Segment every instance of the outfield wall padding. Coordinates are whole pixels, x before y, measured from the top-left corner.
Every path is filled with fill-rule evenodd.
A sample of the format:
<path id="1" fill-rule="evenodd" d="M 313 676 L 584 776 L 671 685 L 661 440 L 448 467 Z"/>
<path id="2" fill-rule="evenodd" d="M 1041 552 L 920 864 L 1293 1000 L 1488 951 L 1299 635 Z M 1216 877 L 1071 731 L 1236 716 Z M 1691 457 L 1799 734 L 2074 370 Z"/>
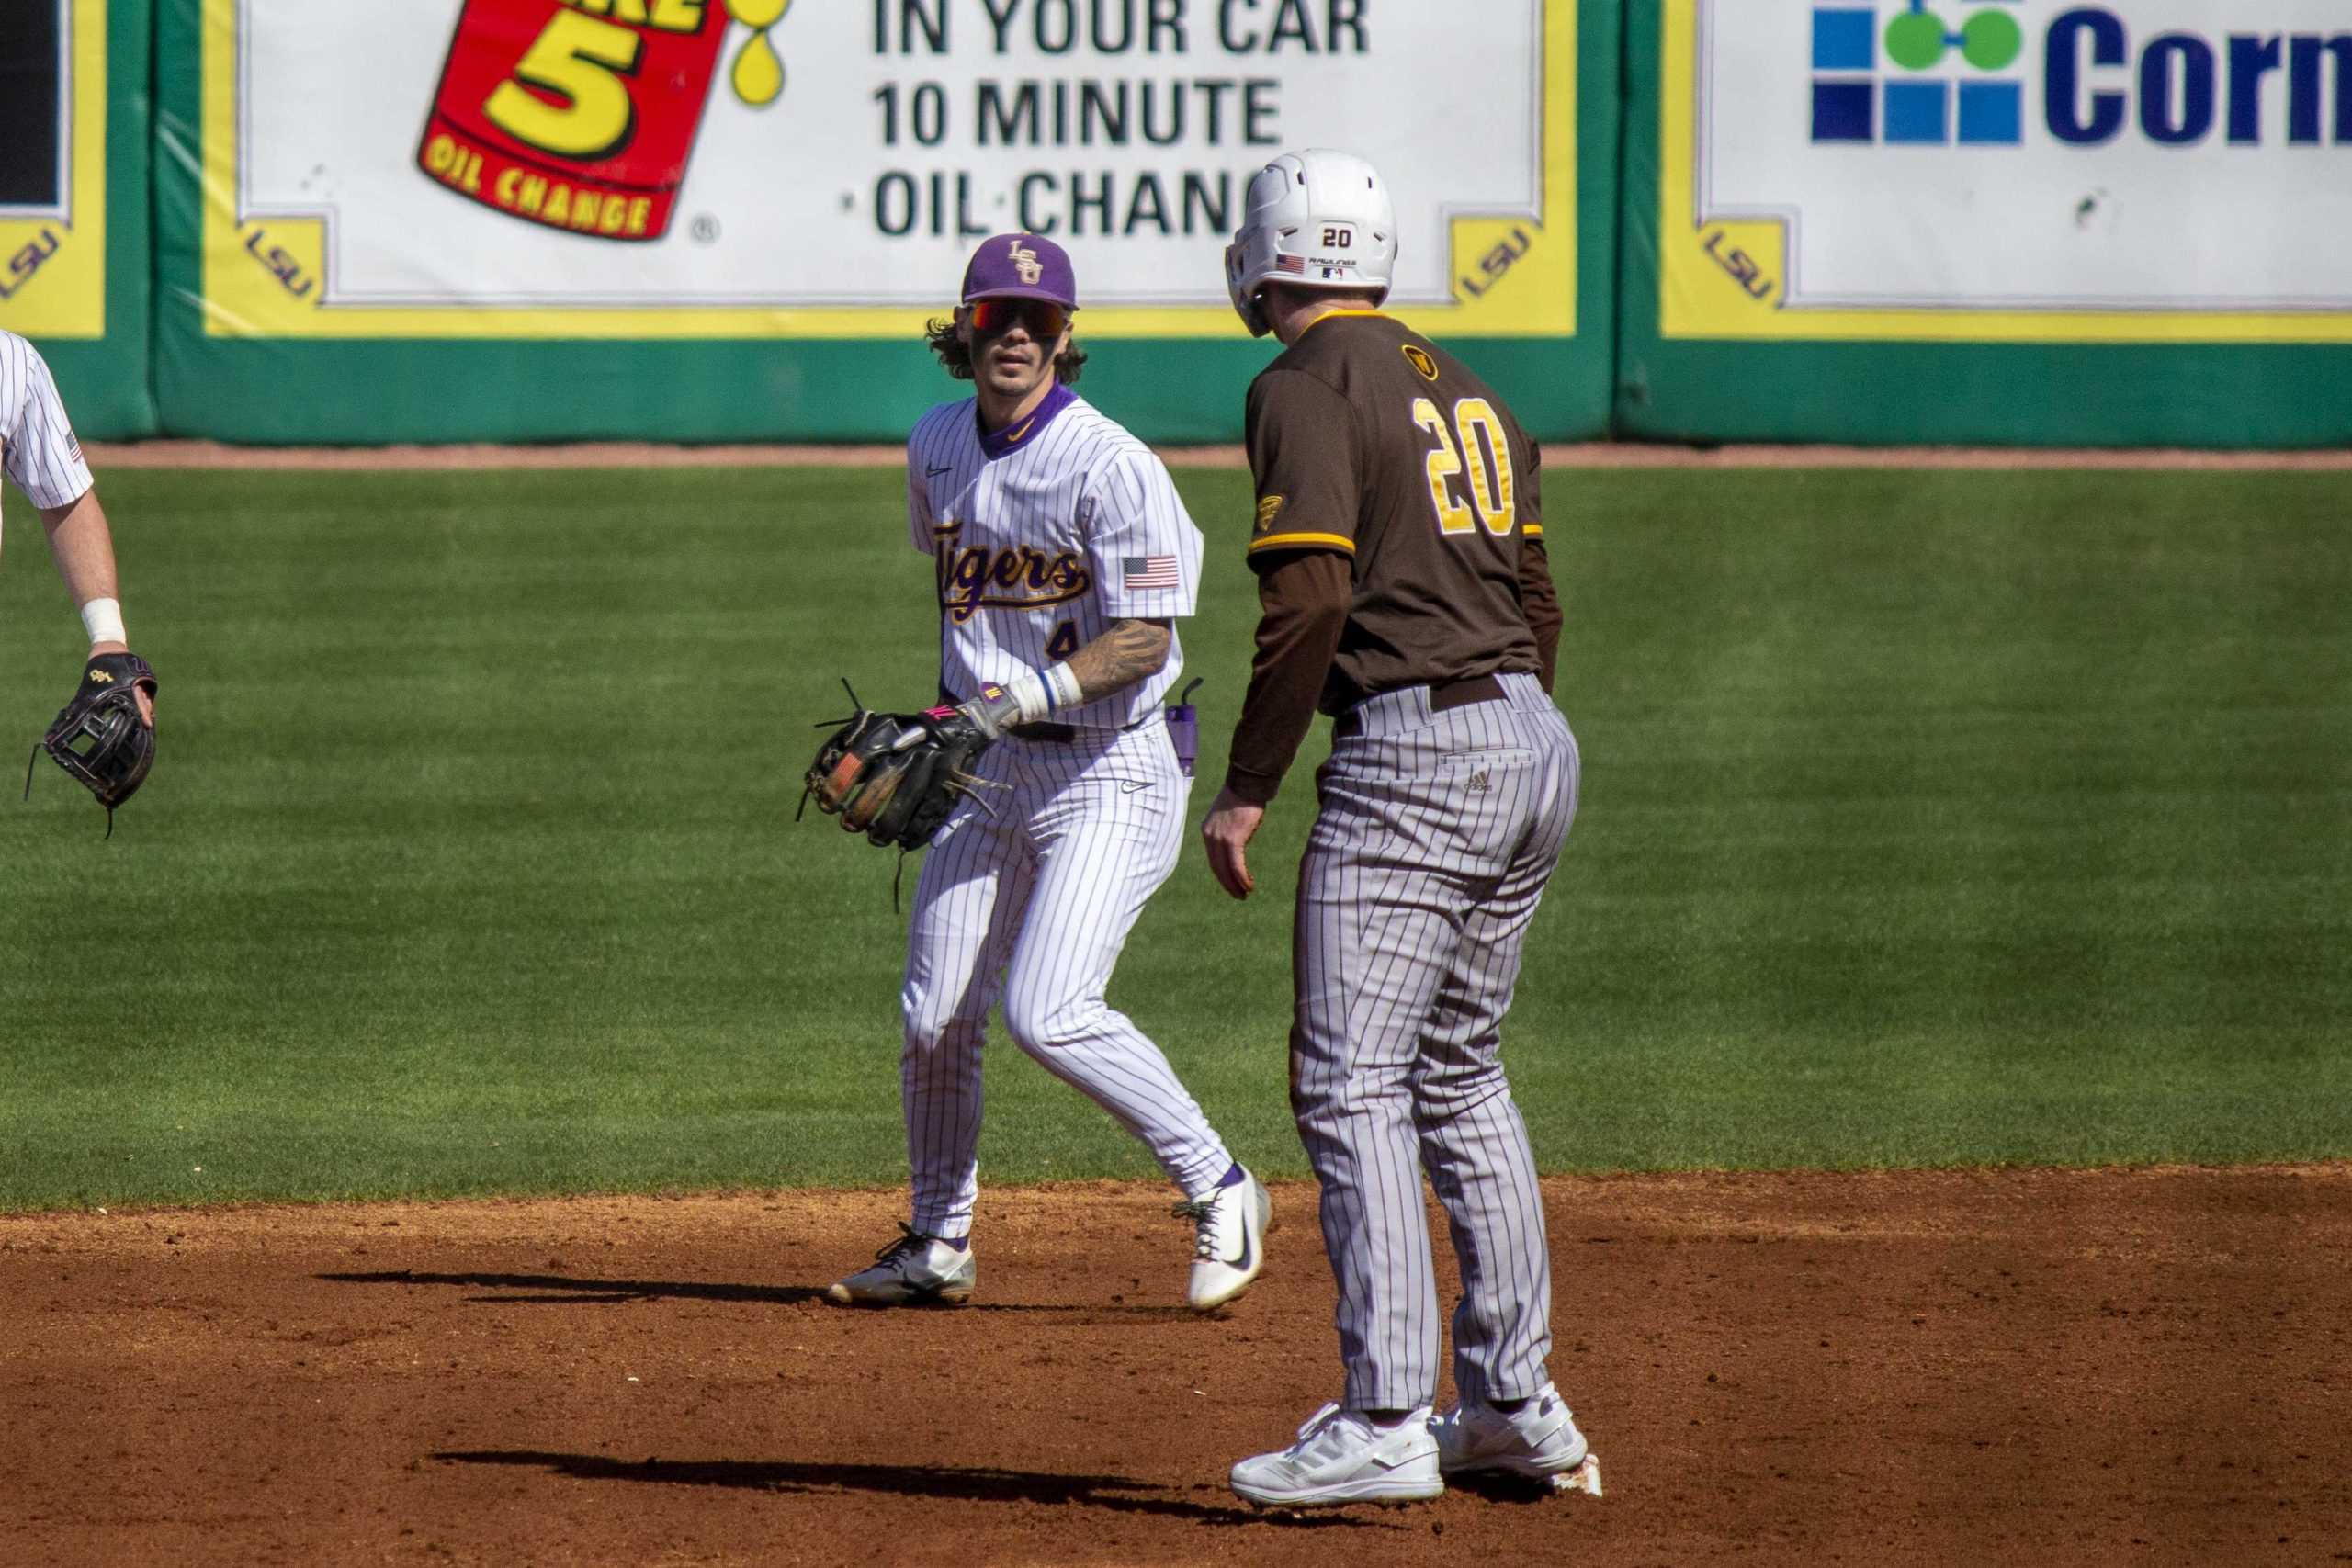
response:
<path id="1" fill-rule="evenodd" d="M 644 101 L 620 153 L 537 159 L 492 121 L 500 72 L 594 70 L 595 38 L 561 1 L 29 0 L 0 43 L 59 18 L 72 73 L 104 70 L 104 104 L 59 98 L 60 134 L 80 138 L 50 189 L 32 153 L 0 170 L 0 321 L 42 345 L 85 436 L 168 434 L 253 443 L 896 441 L 925 406 L 956 393 L 920 339 L 949 301 L 969 236 L 1027 216 L 1062 225 L 1081 266 L 1084 392 L 1155 442 L 1235 440 L 1242 389 L 1273 349 L 1242 336 L 1218 300 L 1209 191 L 1284 145 L 1329 141 L 1377 149 L 1403 215 L 1400 312 L 1464 355 L 1545 439 L 2308 447 L 2352 443 L 2352 23 L 2331 31 L 2290 0 L 1971 0 L 1931 12 L 1900 0 L 1525 0 L 1434 21 L 1435 8 L 1178 5 L 1190 28 L 1159 54 L 1080 37 L 1051 54 L 947 0 L 886 8 L 879 36 L 869 7 L 793 7 L 770 38 L 728 20 L 728 2 L 659 9 L 700 29 L 644 43 L 684 96 Z M 1172 146 L 1053 144 L 1054 83 L 1078 106 L 1178 79 L 1223 83 L 1214 136 L 1198 94 Z M 1126 204 L 1120 234 L 1083 233 L 1093 165 Z"/>
<path id="2" fill-rule="evenodd" d="M 1464 209 L 1438 151 L 1422 153 L 1371 96 L 1350 109 L 1362 134 L 1393 138 L 1401 209 L 1411 220 L 1401 281 L 1441 305 L 1410 311 L 1491 378 L 1540 436 L 1585 439 L 1605 434 L 1612 392 L 1618 6 L 1542 0 L 1462 24 L 1418 11 L 1368 9 L 1361 59 L 1324 60 L 1287 49 L 1245 61 L 1219 39 L 1272 36 L 1277 8 L 1193 17 L 1183 54 L 1153 64 L 1103 51 L 998 62 L 977 7 L 961 7 L 944 50 L 917 52 L 902 72 L 872 51 L 866 7 L 797 7 L 776 31 L 786 85 L 765 107 L 751 108 L 727 64 L 743 46 L 741 28 L 675 68 L 718 71 L 695 136 L 684 138 L 664 104 L 641 106 L 639 136 L 689 146 L 645 206 L 616 209 L 606 193 L 626 188 L 613 165 L 526 160 L 487 118 L 470 52 L 510 45 L 553 14 L 552 0 L 471 0 L 434 7 L 429 38 L 372 36 L 386 72 L 409 75 L 397 130 L 335 120 L 345 85 L 310 99 L 311 122 L 283 106 L 306 85 L 273 62 L 290 28 L 334 41 L 334 12 L 288 10 L 262 29 L 232 0 L 161 0 L 159 88 L 166 158 L 158 167 L 160 308 L 156 385 L 174 433 L 249 442 L 899 440 L 930 404 L 960 393 L 921 341 L 924 321 L 951 307 L 970 237 L 877 242 L 896 175 L 884 168 L 787 241 L 741 251 L 739 275 L 713 275 L 707 254 L 772 220 L 758 201 L 729 202 L 746 163 L 783 157 L 763 177 L 820 185 L 833 175 L 824 160 L 791 156 L 829 104 L 825 49 L 879 86 L 859 96 L 832 162 L 861 167 L 920 149 L 881 146 L 885 94 L 910 128 L 918 97 L 944 78 L 938 101 L 1002 107 L 1012 75 L 1135 91 L 1183 73 L 1233 72 L 1236 105 L 1260 84 L 1262 145 L 1234 143 L 1232 108 L 1217 141 L 1193 96 L 1195 137 L 1155 189 L 1245 189 L 1249 173 L 1283 145 L 1323 141 L 1351 73 L 1443 85 L 1401 34 L 1523 36 L 1514 88 L 1534 105 L 1490 175 L 1476 166 L 1497 130 L 1470 113 L 1492 88 L 1457 85 L 1454 175 L 1502 189 L 1522 175 L 1531 206 Z M 1243 333 L 1223 298 L 1223 229 L 1171 238 L 1133 231 L 1156 151 L 1123 147 L 1128 233 L 1069 239 L 1080 277 L 1083 392 L 1156 442 L 1237 439 L 1244 388 L 1275 349 Z M 1055 172 L 1109 151 L 1041 152 L 999 186 L 1023 200 L 1058 180 L 1090 191 L 1094 175 Z M 608 232 L 549 234 L 549 170 L 563 169 L 571 219 L 588 191 Z M 278 124 L 315 131 L 316 148 L 291 161 L 265 139 Z M 715 290 L 758 286 L 786 304 L 730 305 Z M 1001 148 L 962 148 L 983 187 Z M 570 299 L 542 308 L 515 302 L 530 288 Z M 1006 226 L 982 197 L 972 228 Z M 582 304 L 597 288 L 616 292 L 610 309 Z"/>

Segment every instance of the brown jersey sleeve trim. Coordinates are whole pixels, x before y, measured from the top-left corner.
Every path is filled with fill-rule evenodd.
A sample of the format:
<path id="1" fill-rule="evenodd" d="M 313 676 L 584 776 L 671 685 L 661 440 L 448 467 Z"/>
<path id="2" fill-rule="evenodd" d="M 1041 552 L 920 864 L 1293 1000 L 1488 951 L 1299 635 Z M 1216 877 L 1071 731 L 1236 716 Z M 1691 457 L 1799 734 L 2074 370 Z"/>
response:
<path id="1" fill-rule="evenodd" d="M 1314 532 L 1291 532 L 1261 536 L 1250 545 L 1246 553 L 1253 555 L 1261 550 L 1283 548 L 1309 548 L 1340 550 L 1352 556 L 1356 549 L 1355 542 L 1347 536 L 1336 534 Z"/>
<path id="2" fill-rule="evenodd" d="M 1248 446 L 1258 505 L 1249 548 L 1295 540 L 1288 547 L 1347 548 L 1362 511 L 1356 470 L 1357 424 L 1355 412 L 1335 387 L 1311 369 L 1277 360 L 1252 383 L 1246 411 Z"/>

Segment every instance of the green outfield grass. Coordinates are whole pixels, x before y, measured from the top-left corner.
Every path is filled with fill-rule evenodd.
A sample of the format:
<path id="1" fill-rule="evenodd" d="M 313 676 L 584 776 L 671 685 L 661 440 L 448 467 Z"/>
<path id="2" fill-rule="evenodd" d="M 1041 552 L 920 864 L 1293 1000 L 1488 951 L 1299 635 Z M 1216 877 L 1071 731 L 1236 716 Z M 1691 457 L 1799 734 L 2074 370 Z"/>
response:
<path id="1" fill-rule="evenodd" d="M 902 1181 L 889 857 L 793 808 L 815 721 L 839 715 L 841 673 L 885 706 L 925 698 L 935 669 L 928 563 L 907 549 L 895 470 L 372 476 L 127 472 L 107 478 L 136 642 L 164 678 L 161 765 L 117 829 L 46 761 L 31 805 L 0 810 L 0 1206 Z M 1549 474 L 1549 529 L 1568 615 L 1560 697 L 1585 747 L 1585 807 L 1533 937 L 1508 1055 L 1543 1163 L 1555 1168 L 2270 1159 L 2352 1156 L 2352 483 L 2343 475 L 1640 471 Z M 1305 1169 L 1284 1102 L 1289 893 L 1312 797 L 1303 765 L 1261 836 L 1258 898 L 1232 905 L 1193 846 L 1131 942 L 1113 998 L 1159 1040 L 1240 1154 L 1272 1174 Z M 1149 1174 L 1148 1162 L 1103 1115 L 1001 1043 L 992 1053 L 984 1180 Z M 0 574 L 0 735 L 30 742 L 71 687 L 80 637 L 23 498 L 12 495 L 8 569 Z M 1213 544 L 1205 612 L 1183 632 L 1204 711 L 1204 808 L 1245 682 L 1255 596 L 1238 554 L 1250 513 L 1246 476 L 1201 471 L 1181 480 Z"/>

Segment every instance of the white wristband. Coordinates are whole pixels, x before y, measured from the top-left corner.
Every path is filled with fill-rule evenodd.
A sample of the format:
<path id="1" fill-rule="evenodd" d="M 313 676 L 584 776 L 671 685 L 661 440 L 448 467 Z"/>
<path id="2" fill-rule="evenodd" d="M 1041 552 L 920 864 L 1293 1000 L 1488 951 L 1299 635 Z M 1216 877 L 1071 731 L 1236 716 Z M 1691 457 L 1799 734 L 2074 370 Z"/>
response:
<path id="1" fill-rule="evenodd" d="M 119 602 L 111 597 L 93 599 L 81 606 L 80 615 L 90 642 L 94 645 L 103 642 L 129 643 Z"/>
<path id="2" fill-rule="evenodd" d="M 1026 724 L 1036 721 L 1051 711 L 1052 700 L 1044 676 L 1037 671 L 1024 671 L 1022 674 L 1003 683 L 1003 691 L 1019 705 L 1014 721 Z"/>
<path id="3" fill-rule="evenodd" d="M 1027 724 L 1040 720 L 1056 708 L 1076 705 L 1081 694 L 1077 678 L 1064 661 L 1039 671 L 1027 671 L 1002 684 L 1002 690 L 1019 705 L 1015 721 Z"/>

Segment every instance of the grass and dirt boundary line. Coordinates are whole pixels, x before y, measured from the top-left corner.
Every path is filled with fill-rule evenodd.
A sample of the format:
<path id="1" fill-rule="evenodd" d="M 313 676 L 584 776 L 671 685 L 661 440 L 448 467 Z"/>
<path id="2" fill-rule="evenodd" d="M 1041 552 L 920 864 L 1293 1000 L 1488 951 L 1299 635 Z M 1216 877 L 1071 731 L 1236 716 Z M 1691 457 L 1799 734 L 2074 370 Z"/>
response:
<path id="1" fill-rule="evenodd" d="M 111 468 L 323 470 L 428 469 L 892 467 L 904 461 L 900 446 L 737 445 L 685 446 L 615 442 L 522 446 L 491 444 L 357 447 L 254 447 L 190 439 L 88 446 L 91 463 L 101 473 Z M 1799 445 L 1731 445 L 1711 447 L 1613 443 L 1550 443 L 1542 449 L 1544 467 L 1631 468 L 1804 468 L 1901 469 L 2352 471 L 2352 449 L 2229 451 L 2169 448 L 1867 447 Z M 1246 466 L 1242 446 L 1162 446 L 1160 456 L 1173 468 L 1234 468 Z"/>

